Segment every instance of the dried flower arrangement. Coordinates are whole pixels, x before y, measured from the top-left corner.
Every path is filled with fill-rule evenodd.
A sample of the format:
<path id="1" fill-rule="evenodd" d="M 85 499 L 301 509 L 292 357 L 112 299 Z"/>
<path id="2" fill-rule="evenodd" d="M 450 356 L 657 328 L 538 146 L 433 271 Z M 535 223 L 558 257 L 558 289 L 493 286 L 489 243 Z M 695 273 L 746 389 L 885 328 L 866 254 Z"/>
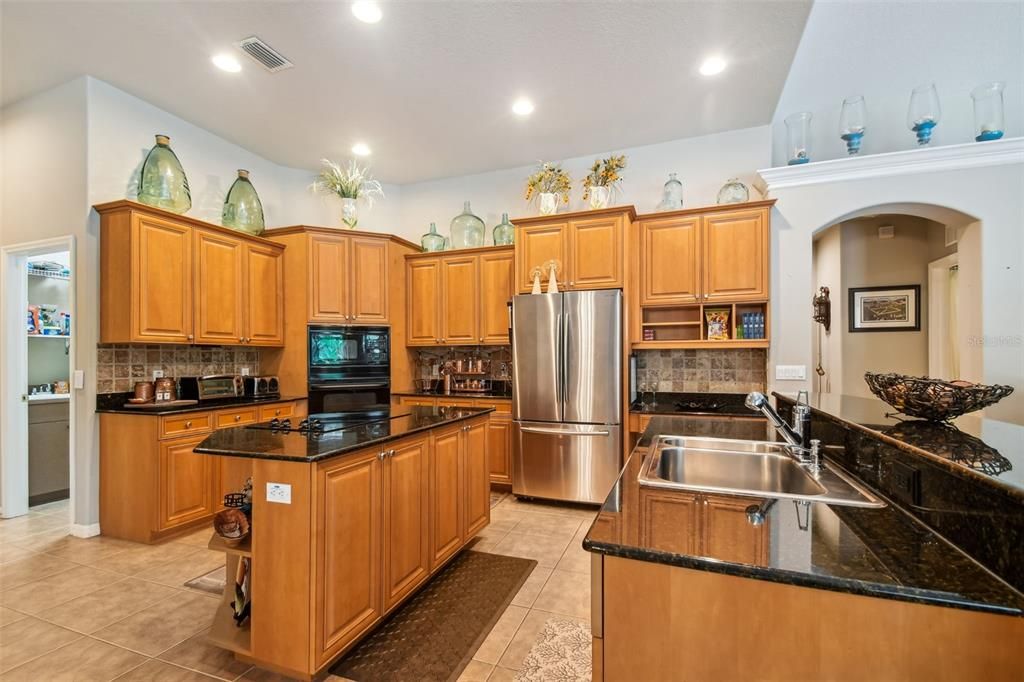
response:
<path id="1" fill-rule="evenodd" d="M 348 166 L 344 169 L 338 164 L 325 158 L 320 160 L 323 167 L 311 186 L 312 190 L 336 195 L 342 198 L 349 198 L 354 199 L 365 198 L 368 205 L 372 205 L 373 197 L 385 198 L 381 184 L 372 178 L 368 168 L 361 167 L 353 160 L 349 161 Z"/>
<path id="2" fill-rule="evenodd" d="M 525 195 L 527 202 L 535 196 L 544 193 L 548 193 L 560 195 L 563 203 L 568 205 L 571 182 L 569 175 L 561 168 L 560 164 L 545 162 L 539 166 L 537 171 L 528 177 Z"/>
<path id="3" fill-rule="evenodd" d="M 622 179 L 620 171 L 626 167 L 626 155 L 612 155 L 605 159 L 595 160 L 588 175 L 582 181 L 584 190 L 583 197 L 584 201 L 588 201 L 592 187 L 608 187 L 615 190 Z"/>

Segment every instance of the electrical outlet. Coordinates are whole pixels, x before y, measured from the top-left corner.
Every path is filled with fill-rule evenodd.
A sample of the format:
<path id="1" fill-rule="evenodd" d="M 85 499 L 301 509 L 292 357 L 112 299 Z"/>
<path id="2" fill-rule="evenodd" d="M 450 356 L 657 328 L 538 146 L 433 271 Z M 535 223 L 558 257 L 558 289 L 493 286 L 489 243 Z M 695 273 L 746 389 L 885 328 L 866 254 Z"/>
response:
<path id="1" fill-rule="evenodd" d="M 806 365 L 777 365 L 775 369 L 775 376 L 776 380 L 806 380 Z"/>
<path id="2" fill-rule="evenodd" d="M 266 485 L 266 499 L 268 502 L 284 504 L 291 504 L 291 484 L 268 482 Z"/>
<path id="3" fill-rule="evenodd" d="M 248 367 L 242 367 L 241 370 L 241 376 L 249 376 L 250 374 L 250 368 Z"/>
<path id="4" fill-rule="evenodd" d="M 896 499 L 912 505 L 919 505 L 921 501 L 921 471 L 899 461 L 894 461 L 890 472 L 891 492 Z"/>
<path id="5" fill-rule="evenodd" d="M 152 373 L 152 378 L 155 382 L 156 379 L 163 378 L 164 374 L 163 370 L 154 370 Z"/>

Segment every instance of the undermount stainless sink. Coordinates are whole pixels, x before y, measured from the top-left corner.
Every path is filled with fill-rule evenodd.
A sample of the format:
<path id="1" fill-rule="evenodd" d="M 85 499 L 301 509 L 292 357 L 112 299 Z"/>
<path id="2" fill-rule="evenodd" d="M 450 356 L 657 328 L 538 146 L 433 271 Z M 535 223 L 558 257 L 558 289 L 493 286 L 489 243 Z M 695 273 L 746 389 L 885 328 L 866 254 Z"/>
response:
<path id="1" fill-rule="evenodd" d="M 781 443 L 700 437 L 659 436 L 652 443 L 651 450 L 641 470 L 639 481 L 644 486 L 777 498 L 795 499 L 861 507 L 883 507 L 884 503 L 831 467 L 823 465 L 817 475 L 813 475 L 787 452 L 786 446 Z"/>

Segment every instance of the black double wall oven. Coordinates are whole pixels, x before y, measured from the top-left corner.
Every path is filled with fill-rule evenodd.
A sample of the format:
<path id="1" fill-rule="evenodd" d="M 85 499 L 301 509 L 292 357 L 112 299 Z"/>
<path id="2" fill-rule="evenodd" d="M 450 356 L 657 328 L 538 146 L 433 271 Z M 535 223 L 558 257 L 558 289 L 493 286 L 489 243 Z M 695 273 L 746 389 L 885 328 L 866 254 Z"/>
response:
<path id="1" fill-rule="evenodd" d="M 309 325 L 308 330 L 308 394 L 310 414 L 334 413 L 347 419 L 372 419 L 387 415 L 390 408 L 390 331 L 388 327 Z"/>

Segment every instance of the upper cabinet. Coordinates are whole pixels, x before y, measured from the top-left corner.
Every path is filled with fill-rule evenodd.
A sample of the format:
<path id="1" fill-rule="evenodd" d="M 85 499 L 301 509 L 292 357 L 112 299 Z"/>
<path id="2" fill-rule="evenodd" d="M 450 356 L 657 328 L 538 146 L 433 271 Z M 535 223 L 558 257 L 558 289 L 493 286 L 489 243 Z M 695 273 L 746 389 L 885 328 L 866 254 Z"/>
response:
<path id="1" fill-rule="evenodd" d="M 101 216 L 101 260 L 100 343 L 162 343 L 281 346 L 284 340 L 282 247 L 263 239 L 251 237 L 224 228 L 129 201 L 119 201 L 95 207 Z"/>
<path id="2" fill-rule="evenodd" d="M 388 290 L 388 237 L 355 236 L 314 233 L 309 235 L 309 322 L 325 323 L 385 324 L 389 321 Z"/>
<path id="3" fill-rule="evenodd" d="M 642 305 L 655 305 L 663 303 L 696 303 L 700 300 L 699 235 L 701 222 L 699 217 L 683 216 L 681 217 L 641 221 L 639 225 L 640 281 L 640 299 Z"/>
<path id="4" fill-rule="evenodd" d="M 705 302 L 732 302 L 764 299 L 768 297 L 769 243 L 769 208 L 751 208 L 710 214 L 702 217 L 702 250 L 703 293 Z"/>
<path id="5" fill-rule="evenodd" d="M 465 345 L 505 345 L 509 344 L 507 305 L 513 293 L 513 252 L 511 247 L 485 247 L 435 254 L 413 254 L 406 257 L 406 285 L 407 289 L 406 342 L 409 346 Z"/>
<path id="6" fill-rule="evenodd" d="M 520 292 L 529 292 L 532 288 L 534 268 L 542 268 L 552 260 L 559 264 L 557 278 L 561 290 L 623 288 L 625 279 L 624 265 L 626 248 L 625 236 L 635 216 L 632 207 L 616 207 L 607 209 L 515 220 L 516 227 L 515 264 L 516 289 Z M 542 283 L 546 286 L 546 275 Z"/>

